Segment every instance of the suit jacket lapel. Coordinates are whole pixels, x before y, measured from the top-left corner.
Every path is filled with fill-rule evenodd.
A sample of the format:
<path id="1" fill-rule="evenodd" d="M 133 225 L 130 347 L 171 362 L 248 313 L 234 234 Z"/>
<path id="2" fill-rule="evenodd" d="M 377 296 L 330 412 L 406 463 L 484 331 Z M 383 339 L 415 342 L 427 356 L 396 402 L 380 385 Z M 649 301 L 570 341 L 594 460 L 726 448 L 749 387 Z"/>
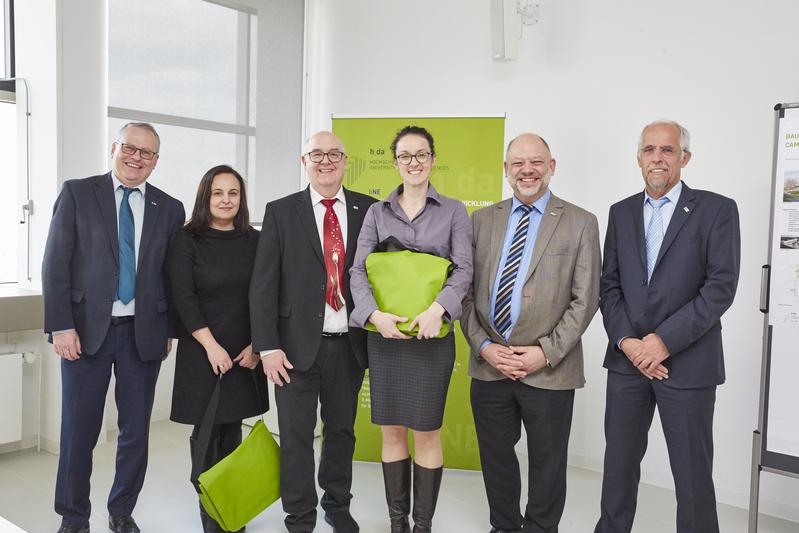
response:
<path id="1" fill-rule="evenodd" d="M 105 224 L 115 261 L 118 267 L 119 261 L 119 254 L 118 231 L 116 201 L 110 173 L 95 181 L 95 193 L 99 209 Z"/>
<path id="2" fill-rule="evenodd" d="M 511 211 L 512 201 L 510 198 L 494 205 L 491 214 L 491 225 L 490 232 L 491 238 L 488 267 L 483 274 L 486 278 L 484 282 L 489 291 L 484 291 L 479 297 L 484 300 L 487 322 L 491 322 L 487 317 L 490 316 L 491 296 L 496 278 L 500 260 L 507 226 Z M 493 323 L 488 324 L 498 339 L 501 338 Z"/>
<path id="3" fill-rule="evenodd" d="M 144 216 L 142 224 L 142 234 L 140 238 L 139 249 L 137 260 L 137 271 L 142 263 L 142 259 L 145 255 L 149 244 L 153 239 L 153 235 L 157 227 L 159 227 L 159 221 L 162 213 L 161 202 L 162 195 L 160 190 L 151 185 L 147 185 L 145 189 L 145 199 Z"/>
<path id="4" fill-rule="evenodd" d="M 312 248 L 320 261 L 324 266 L 324 261 L 322 249 L 317 226 L 315 220 L 313 209 L 311 202 L 310 190 L 310 186 L 297 196 L 297 202 L 296 206 L 301 224 Z M 347 244 L 347 252 L 350 246 Z"/>
<path id="5" fill-rule="evenodd" d="M 493 288 L 497 274 L 502 252 L 503 245 L 507 226 L 511 212 L 512 200 L 508 199 L 495 205 L 492 212 L 491 229 L 491 240 L 489 269 L 486 273 L 489 277 L 487 286 Z"/>
<path id="6" fill-rule="evenodd" d="M 662 258 L 673 243 L 677 235 L 690 215 L 694 207 L 695 199 L 695 192 L 683 182 L 683 188 L 663 239 L 656 263 L 654 268 L 656 269 Z"/>
<path id="7" fill-rule="evenodd" d="M 366 207 L 359 204 L 353 194 L 345 188 L 344 193 L 346 200 L 347 224 L 347 234 L 345 244 L 345 256 L 346 254 L 345 268 L 349 271 L 353 261 L 360 229 L 365 213 Z"/>
<path id="8" fill-rule="evenodd" d="M 564 206 L 562 200 L 552 194 L 542 214 L 532 254 L 531 260 L 524 279 L 524 284 L 528 281 L 532 275 L 541 259 L 551 238 L 554 233 L 562 214 Z"/>
<path id="9" fill-rule="evenodd" d="M 629 206 L 631 215 L 631 223 L 635 231 L 636 241 L 640 263 L 644 273 L 647 273 L 647 266 L 646 249 L 644 225 L 643 212 L 644 193 L 643 192 L 631 197 Z"/>

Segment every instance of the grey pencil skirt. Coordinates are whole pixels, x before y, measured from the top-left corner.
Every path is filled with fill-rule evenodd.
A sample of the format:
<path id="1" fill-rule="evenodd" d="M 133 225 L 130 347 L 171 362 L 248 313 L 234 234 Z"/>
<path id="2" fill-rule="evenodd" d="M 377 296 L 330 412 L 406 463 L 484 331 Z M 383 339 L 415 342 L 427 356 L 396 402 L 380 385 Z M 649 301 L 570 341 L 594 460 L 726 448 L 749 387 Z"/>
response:
<path id="1" fill-rule="evenodd" d="M 441 427 L 448 388 L 455 358 L 454 334 L 450 333 L 443 338 L 419 340 L 415 338 L 407 340 L 385 339 L 379 333 L 369 332 L 367 338 L 367 347 L 369 363 L 370 390 L 372 422 L 378 425 L 400 425 L 419 431 L 433 431 Z"/>

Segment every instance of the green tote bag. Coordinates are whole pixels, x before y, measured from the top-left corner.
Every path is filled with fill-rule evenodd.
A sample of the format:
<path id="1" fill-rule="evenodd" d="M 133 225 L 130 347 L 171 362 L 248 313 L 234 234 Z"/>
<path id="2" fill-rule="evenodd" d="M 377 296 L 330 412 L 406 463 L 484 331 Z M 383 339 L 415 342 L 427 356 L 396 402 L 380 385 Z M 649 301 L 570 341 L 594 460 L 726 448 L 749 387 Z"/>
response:
<path id="1" fill-rule="evenodd" d="M 262 420 L 257 421 L 249 434 L 235 450 L 204 472 L 199 471 L 210 445 L 210 438 L 218 407 L 224 373 L 220 374 L 202 420 L 193 454 L 191 480 L 197 491 L 201 505 L 224 531 L 238 531 L 280 497 L 280 448 Z"/>
<path id="2" fill-rule="evenodd" d="M 200 492 L 199 499 L 208 514 L 226 531 L 238 531 L 276 500 L 280 498 L 280 451 L 277 443 L 263 422 L 258 420 L 247 437 L 233 452 L 206 471 L 199 475 L 198 482 Z"/>
<path id="3" fill-rule="evenodd" d="M 403 250 L 388 252 L 374 252 L 368 255 L 365 263 L 368 279 L 373 290 L 374 297 L 380 310 L 408 318 L 406 322 L 397 324 L 397 328 L 404 333 L 415 336 L 418 332 L 418 326 L 411 330 L 410 325 L 414 318 L 429 307 L 438 295 L 447 279 L 453 266 L 452 261 L 430 254 Z M 452 325 L 445 319 L 436 338 L 441 338 L 448 334 Z M 367 330 L 377 332 L 377 328 L 369 321 L 366 326 Z"/>

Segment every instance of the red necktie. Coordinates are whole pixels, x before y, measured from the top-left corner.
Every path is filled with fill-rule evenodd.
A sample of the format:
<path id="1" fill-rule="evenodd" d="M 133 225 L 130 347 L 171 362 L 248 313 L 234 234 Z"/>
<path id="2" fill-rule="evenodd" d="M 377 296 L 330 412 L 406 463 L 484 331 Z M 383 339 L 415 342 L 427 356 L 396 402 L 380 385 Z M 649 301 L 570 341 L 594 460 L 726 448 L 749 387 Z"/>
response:
<path id="1" fill-rule="evenodd" d="M 323 245 L 324 251 L 324 260 L 327 274 L 326 293 L 326 302 L 336 311 L 344 307 L 345 303 L 343 292 L 343 272 L 345 260 L 345 248 L 339 221 L 333 207 L 337 199 L 321 199 L 322 204 L 326 207 L 323 226 L 324 241 Z"/>

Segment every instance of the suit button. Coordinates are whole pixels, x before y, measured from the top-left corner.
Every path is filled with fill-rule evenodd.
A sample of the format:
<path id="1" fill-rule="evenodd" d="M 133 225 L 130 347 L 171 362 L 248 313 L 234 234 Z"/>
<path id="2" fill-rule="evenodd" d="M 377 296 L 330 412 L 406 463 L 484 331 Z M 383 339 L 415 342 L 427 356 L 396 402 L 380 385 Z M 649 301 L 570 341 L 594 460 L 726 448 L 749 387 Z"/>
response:
<path id="1" fill-rule="evenodd" d="M 322 312 L 321 311 L 318 315 L 319 318 L 323 318 L 324 317 L 324 313 Z"/>
<path id="2" fill-rule="evenodd" d="M 324 284 L 323 283 L 320 287 L 320 290 L 325 291 L 325 287 L 326 288 Z"/>
<path id="3" fill-rule="evenodd" d="M 642 286 L 646 286 L 647 285 L 647 281 L 648 280 L 644 279 L 643 278 L 641 282 Z"/>

